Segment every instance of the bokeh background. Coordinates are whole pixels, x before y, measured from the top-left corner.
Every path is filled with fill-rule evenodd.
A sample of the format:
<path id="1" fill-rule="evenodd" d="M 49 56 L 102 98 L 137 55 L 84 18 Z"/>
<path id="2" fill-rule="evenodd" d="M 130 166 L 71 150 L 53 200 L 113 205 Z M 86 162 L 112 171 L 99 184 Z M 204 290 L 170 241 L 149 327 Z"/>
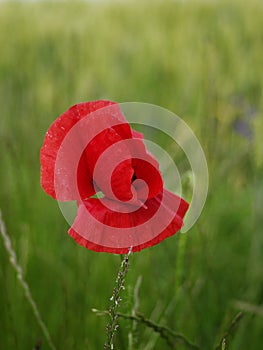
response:
<path id="1" fill-rule="evenodd" d="M 67 234 L 68 227 L 55 201 L 44 193 L 39 184 L 39 152 L 46 131 L 53 120 L 70 106 L 78 102 L 99 99 L 108 99 L 120 102 L 135 101 L 152 103 L 167 108 L 179 115 L 194 130 L 204 149 L 209 166 L 210 182 L 208 197 L 203 213 L 196 225 L 186 234 L 178 234 L 156 246 L 133 255 L 121 311 L 131 313 L 134 306 L 134 289 L 140 275 L 139 311 L 156 322 L 165 325 L 183 334 L 203 349 L 215 349 L 234 316 L 241 310 L 244 314 L 233 335 L 227 339 L 227 349 L 236 350 L 248 349 L 261 350 L 263 342 L 263 193 L 262 179 L 263 127 L 262 110 L 263 64 L 263 5 L 261 1 L 141 1 L 131 2 L 41 2 L 25 3 L 12 1 L 0 3 L 0 208 L 18 258 L 42 316 L 58 350 L 103 349 L 107 317 L 100 317 L 92 312 L 92 308 L 107 309 L 120 262 L 118 256 L 91 252 L 77 245 Z M 49 348 L 22 290 L 0 236 L 0 349 L 32 349 L 40 336 L 43 350 Z M 128 346 L 128 334 L 132 327 L 130 320 L 121 320 L 115 348 L 135 350 L 171 349 L 162 338 L 144 325 L 138 324 L 133 346 Z M 175 348 L 180 350 L 188 347 L 179 343 Z"/>

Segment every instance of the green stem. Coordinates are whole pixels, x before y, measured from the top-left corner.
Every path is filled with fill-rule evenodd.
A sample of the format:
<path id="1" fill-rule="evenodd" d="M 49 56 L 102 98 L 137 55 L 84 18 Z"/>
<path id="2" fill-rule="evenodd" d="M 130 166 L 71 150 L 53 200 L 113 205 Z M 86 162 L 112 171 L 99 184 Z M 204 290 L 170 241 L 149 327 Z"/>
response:
<path id="1" fill-rule="evenodd" d="M 216 345 L 215 350 L 225 350 L 226 348 L 227 342 L 227 338 L 228 340 L 229 336 L 233 335 L 233 334 L 236 329 L 236 328 L 243 316 L 243 314 L 242 312 L 238 312 L 237 316 L 236 314 L 235 316 L 231 322 L 227 330 L 226 330 L 217 346 Z"/>
<path id="2" fill-rule="evenodd" d="M 110 350 L 114 349 L 114 337 L 117 331 L 118 325 L 118 320 L 119 316 L 117 311 L 120 306 L 121 299 L 120 294 L 125 289 L 124 285 L 126 276 L 128 272 L 129 266 L 129 257 L 131 253 L 130 249 L 129 253 L 123 256 L 122 257 L 121 265 L 117 275 L 115 287 L 114 287 L 112 296 L 110 299 L 112 303 L 109 308 L 108 312 L 110 319 L 106 327 L 107 339 L 106 343 L 104 345 L 104 350 Z"/>
<path id="3" fill-rule="evenodd" d="M 173 348 L 174 348 L 175 342 L 179 342 L 182 343 L 190 349 L 196 350 L 200 349 L 200 347 L 189 340 L 182 334 L 175 331 L 165 326 L 161 325 L 158 324 L 149 319 L 148 319 L 143 315 L 139 313 L 136 313 L 136 315 L 131 315 L 118 312 L 117 311 L 116 315 L 125 319 L 127 319 L 141 323 L 152 329 L 157 333 L 159 333 L 162 338 L 166 340 L 167 344 Z M 109 314 L 109 311 L 105 310 L 99 310 L 93 309 L 91 310 L 97 314 L 97 315 L 101 316 Z"/>

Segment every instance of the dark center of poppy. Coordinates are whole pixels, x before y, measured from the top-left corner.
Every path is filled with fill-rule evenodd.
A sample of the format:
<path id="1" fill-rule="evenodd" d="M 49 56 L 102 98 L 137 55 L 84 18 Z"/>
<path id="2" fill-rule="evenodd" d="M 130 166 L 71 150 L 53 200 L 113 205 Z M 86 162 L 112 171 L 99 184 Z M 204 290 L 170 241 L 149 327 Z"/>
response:
<path id="1" fill-rule="evenodd" d="M 135 181 L 137 178 L 135 173 L 134 171 L 131 182 Z"/>

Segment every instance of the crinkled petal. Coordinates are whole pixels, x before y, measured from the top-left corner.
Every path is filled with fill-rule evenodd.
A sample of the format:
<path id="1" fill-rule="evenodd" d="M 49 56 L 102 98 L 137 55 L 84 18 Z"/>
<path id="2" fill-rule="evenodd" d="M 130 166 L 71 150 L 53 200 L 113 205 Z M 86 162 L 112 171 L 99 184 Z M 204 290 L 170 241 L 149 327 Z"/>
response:
<path id="1" fill-rule="evenodd" d="M 163 188 L 163 182 L 161 174 L 159 170 L 159 164 L 155 157 L 149 152 L 147 150 L 143 141 L 143 134 L 140 133 L 132 129 L 133 138 L 137 139 L 136 145 L 137 153 L 142 155 L 142 157 L 133 159 L 132 163 L 134 170 L 134 176 L 136 179 L 140 179 L 145 181 L 148 187 L 149 192 L 148 193 L 148 198 L 153 198 L 161 192 Z M 137 188 L 138 194 L 139 199 L 140 197 L 140 192 Z"/>
<path id="2" fill-rule="evenodd" d="M 148 188 L 148 198 L 152 198 L 162 192 L 163 186 L 163 182 L 161 174 L 159 170 L 156 166 L 152 160 L 154 160 L 154 158 L 149 154 L 147 154 L 147 158 L 145 159 L 133 159 L 132 163 L 133 165 L 134 171 L 134 175 L 136 179 L 140 179 L 144 181 Z M 140 193 L 144 191 L 144 186 L 141 188 L 136 188 L 138 194 L 138 198 L 142 198 L 141 197 Z M 142 196 L 143 198 L 143 193 Z"/>
<path id="3" fill-rule="evenodd" d="M 188 208 L 188 203 L 176 195 L 164 189 L 163 193 L 151 199 L 146 202 L 147 210 L 144 206 L 132 212 L 123 213 L 122 211 L 124 205 L 120 202 L 105 200 L 104 204 L 98 199 L 90 199 L 84 202 L 79 205 L 77 217 L 69 231 L 69 233 L 77 243 L 89 249 L 99 252 L 104 252 L 120 254 L 127 253 L 131 246 L 134 252 L 150 247 L 175 234 L 183 225 L 183 218 Z M 113 204 L 109 210 L 108 206 L 109 204 Z"/>
<path id="4" fill-rule="evenodd" d="M 131 129 L 132 133 L 132 137 L 136 139 L 143 139 L 144 137 L 145 136 L 141 133 L 133 129 Z"/>
<path id="5" fill-rule="evenodd" d="M 123 140 L 122 128 L 126 128 L 126 124 L 118 125 L 118 132 L 114 128 L 108 128 L 94 138 L 88 145 L 85 150 L 85 154 L 90 173 L 96 188 L 103 192 L 106 197 L 125 201 L 131 199 L 133 195 L 131 186 L 132 178 L 134 172 L 130 152 L 124 142 L 120 142 Z M 114 152 L 111 152 L 111 146 L 118 143 Z M 82 170 L 81 168 L 78 172 L 79 174 Z M 122 136 L 118 133 L 119 131 L 122 135 Z M 127 159 L 124 161 L 121 159 Z"/>
<path id="6" fill-rule="evenodd" d="M 73 168 L 75 156 L 83 146 L 86 135 L 81 134 L 81 126 L 75 134 L 75 138 L 71 138 L 71 149 L 65 148 L 65 153 L 62 149 L 60 160 L 60 166 L 57 170 L 58 175 L 61 174 L 59 180 L 55 182 L 56 163 L 58 154 L 61 150 L 62 145 L 65 139 L 71 132 L 81 119 L 91 119 L 84 131 L 88 129 L 92 139 L 98 127 L 98 118 L 93 117 L 96 111 L 96 116 L 100 118 L 101 122 L 105 119 L 109 118 L 123 124 L 112 126 L 121 137 L 126 138 L 131 137 L 131 130 L 120 110 L 118 106 L 115 102 L 101 100 L 90 102 L 77 104 L 64 113 L 51 125 L 46 134 L 44 142 L 40 152 L 41 172 L 41 184 L 46 193 L 59 200 L 69 200 L 76 199 L 76 172 Z M 94 194 L 94 189 L 89 168 L 84 156 L 79 155 L 80 161 L 78 167 L 78 179 L 80 190 L 86 198 Z M 94 124 L 90 115 L 94 118 Z M 101 110 L 101 114 L 97 112 Z M 105 124 L 108 124 L 106 119 Z"/>

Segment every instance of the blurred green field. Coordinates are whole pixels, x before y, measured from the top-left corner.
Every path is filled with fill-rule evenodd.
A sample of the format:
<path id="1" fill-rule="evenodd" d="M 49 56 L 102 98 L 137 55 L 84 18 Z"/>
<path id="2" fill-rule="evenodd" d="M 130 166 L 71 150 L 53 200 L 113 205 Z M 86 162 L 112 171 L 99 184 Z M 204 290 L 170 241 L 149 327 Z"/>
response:
<path id="1" fill-rule="evenodd" d="M 122 311 L 130 313 L 133 306 L 133 290 L 139 275 L 143 276 L 139 294 L 139 309 L 144 315 L 185 335 L 203 350 L 215 348 L 234 316 L 242 309 L 245 313 L 233 336 L 228 338 L 227 349 L 236 350 L 248 349 L 261 350 L 263 342 L 263 188 L 262 184 L 263 124 L 262 114 L 263 102 L 263 5 L 261 1 L 187 1 L 140 2 L 97 4 L 72 2 L 25 4 L 13 2 L 0 5 L 0 208 L 17 255 L 40 311 L 58 350 L 102 349 L 105 338 L 106 318 L 95 315 L 90 309 L 107 309 L 119 263 L 119 256 L 91 252 L 77 245 L 67 234 L 68 227 L 55 201 L 45 194 L 39 185 L 39 151 L 46 131 L 51 122 L 70 106 L 78 102 L 99 99 L 108 99 L 120 102 L 135 101 L 152 103 L 170 109 L 186 121 L 195 132 L 203 147 L 208 161 L 210 180 L 209 192 L 205 208 L 196 225 L 186 234 L 178 234 L 156 246 L 133 255 L 127 283 L 128 293 L 123 300 Z M 40 336 L 43 342 L 41 349 L 49 348 L 25 297 L 0 237 L 0 349 L 32 349 Z M 164 340 L 143 325 L 138 325 L 137 335 L 138 343 L 128 348 L 128 333 L 132 326 L 130 321 L 121 320 L 115 349 L 145 350 L 170 348 Z M 176 349 L 187 349 L 182 343 Z M 236 301 L 247 302 L 238 307 Z"/>

